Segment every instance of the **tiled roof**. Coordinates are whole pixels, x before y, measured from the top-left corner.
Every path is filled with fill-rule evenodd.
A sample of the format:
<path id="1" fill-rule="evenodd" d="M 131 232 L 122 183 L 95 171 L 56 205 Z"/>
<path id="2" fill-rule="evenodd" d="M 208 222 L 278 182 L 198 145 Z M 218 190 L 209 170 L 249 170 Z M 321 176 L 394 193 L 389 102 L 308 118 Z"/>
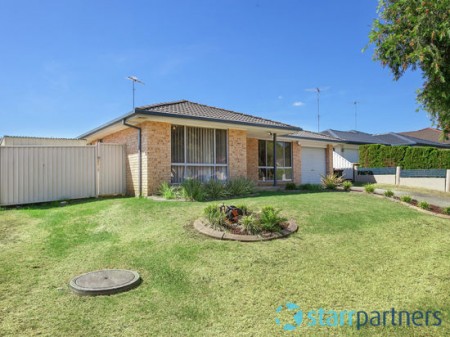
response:
<path id="1" fill-rule="evenodd" d="M 416 145 L 416 142 L 406 137 L 398 135 L 394 133 L 387 133 L 385 134 L 376 134 L 375 136 L 379 139 L 383 140 L 384 142 L 389 144 L 392 145 Z"/>
<path id="2" fill-rule="evenodd" d="M 399 132 L 399 134 L 416 138 L 430 141 L 439 143 L 448 144 L 450 145 L 450 139 L 448 140 L 441 141 L 440 138 L 442 133 L 443 132 L 439 130 L 434 128 L 426 128 L 419 130 L 415 131 L 403 132 Z"/>
<path id="3" fill-rule="evenodd" d="M 297 130 L 301 130 L 301 128 L 275 121 L 242 113 L 197 103 L 185 100 L 143 106 L 135 108 L 137 113 L 145 112 L 171 115 L 171 116 L 175 115 L 179 117 L 196 118 L 207 120 L 245 124 L 259 126 L 263 126 Z"/>
<path id="4" fill-rule="evenodd" d="M 335 142 L 343 142 L 342 140 L 328 135 L 309 131 L 303 130 L 285 136 L 285 137 L 289 137 L 303 139 L 307 139 L 320 141 Z"/>
<path id="5" fill-rule="evenodd" d="M 342 140 L 348 143 L 359 144 L 389 144 L 384 141 L 371 134 L 353 130 L 347 131 L 342 131 L 329 129 L 322 132 L 322 134 L 328 135 Z"/>
<path id="6" fill-rule="evenodd" d="M 394 132 L 382 134 L 370 134 L 358 131 L 353 130 L 349 131 L 342 131 L 329 129 L 322 132 L 322 134 L 335 137 L 346 143 L 353 144 L 379 144 L 397 146 L 401 145 L 412 146 L 422 146 L 445 147 L 449 146 L 446 144 L 431 141 L 417 138 Z"/>
<path id="7" fill-rule="evenodd" d="M 393 146 L 400 145 L 421 146 L 444 147 L 450 147 L 450 144 L 445 144 L 427 140 L 416 138 L 401 134 L 393 133 L 387 134 L 378 134 L 374 136 L 381 139 Z"/>

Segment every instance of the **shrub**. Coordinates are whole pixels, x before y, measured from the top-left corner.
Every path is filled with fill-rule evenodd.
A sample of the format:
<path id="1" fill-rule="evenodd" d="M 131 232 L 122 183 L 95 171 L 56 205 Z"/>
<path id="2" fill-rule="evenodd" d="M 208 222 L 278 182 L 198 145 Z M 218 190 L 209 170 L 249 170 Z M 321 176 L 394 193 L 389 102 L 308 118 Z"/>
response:
<path id="1" fill-rule="evenodd" d="M 225 185 L 223 182 L 215 180 L 212 179 L 205 183 L 204 184 L 204 191 L 207 197 L 211 199 L 219 199 L 224 197 L 225 195 Z"/>
<path id="2" fill-rule="evenodd" d="M 239 196 L 252 194 L 254 192 L 255 186 L 254 182 L 246 178 L 237 178 L 228 181 L 225 187 L 226 193 L 231 196 Z"/>
<path id="3" fill-rule="evenodd" d="M 177 197 L 177 195 L 176 190 L 174 186 L 170 186 L 167 182 L 163 182 L 160 187 L 159 189 L 159 193 L 166 199 L 173 199 Z"/>
<path id="4" fill-rule="evenodd" d="M 247 215 L 249 215 L 251 213 L 247 206 L 242 204 L 243 205 L 239 205 L 235 206 L 239 209 L 242 210 L 244 216 Z"/>
<path id="5" fill-rule="evenodd" d="M 407 203 L 411 203 L 412 199 L 412 197 L 408 195 L 403 195 L 405 196 L 401 196 L 400 199 L 402 201 Z"/>
<path id="6" fill-rule="evenodd" d="M 263 208 L 262 208 L 260 216 L 260 221 L 262 229 L 266 230 L 267 231 L 276 231 L 280 229 L 279 225 L 284 222 L 288 219 L 280 215 L 281 210 L 273 208 L 272 206 L 267 206 Z"/>
<path id="7" fill-rule="evenodd" d="M 372 144 L 368 145 L 361 145 L 359 148 L 359 153 L 360 163 L 362 167 L 391 167 L 400 166 L 404 169 L 419 169 L 450 168 L 450 150 L 446 149 L 439 149 L 432 147 L 391 146 L 388 146 L 376 144 Z"/>
<path id="8" fill-rule="evenodd" d="M 335 189 L 343 183 L 343 177 L 338 177 L 337 175 L 333 174 L 329 174 L 325 176 L 321 176 L 321 182 L 324 188 L 325 187 L 327 189 L 334 190 Z"/>
<path id="9" fill-rule="evenodd" d="M 389 189 L 384 192 L 384 196 L 388 197 L 390 198 L 394 196 L 394 192 L 391 190 Z"/>
<path id="10" fill-rule="evenodd" d="M 345 191 L 349 191 L 350 189 L 353 185 L 351 181 L 344 181 L 342 185 Z"/>
<path id="11" fill-rule="evenodd" d="M 375 189 L 375 185 L 373 184 L 368 184 L 364 186 L 365 191 L 368 193 L 374 193 Z"/>
<path id="12" fill-rule="evenodd" d="M 213 227 L 218 227 L 223 225 L 224 224 L 225 216 L 221 211 L 220 213 L 220 209 L 218 206 L 214 205 L 208 205 L 204 210 L 204 214 L 206 218 Z"/>
<path id="13" fill-rule="evenodd" d="M 291 182 L 287 182 L 289 183 L 286 183 L 285 188 L 285 190 L 296 190 L 297 187 L 295 183 Z"/>
<path id="14" fill-rule="evenodd" d="M 249 216 L 243 216 L 240 221 L 241 225 L 245 231 L 249 234 L 255 234 L 260 233 L 262 229 L 261 224 L 251 215 L 247 215 Z"/>
<path id="15" fill-rule="evenodd" d="M 316 184 L 312 184 L 306 183 L 308 184 L 302 184 L 298 186 L 298 189 L 302 190 L 311 191 L 321 191 L 323 189 L 322 185 Z"/>
<path id="16" fill-rule="evenodd" d="M 182 182 L 181 187 L 183 197 L 191 201 L 203 201 L 205 198 L 205 190 L 203 185 L 199 180 L 195 179 L 187 179 Z"/>
<path id="17" fill-rule="evenodd" d="M 429 203 L 425 201 L 420 201 L 418 204 L 419 207 L 425 210 L 428 210 L 430 207 Z"/>
<path id="18" fill-rule="evenodd" d="M 450 215 L 450 205 L 449 207 L 443 208 L 443 213 L 449 215 Z"/>

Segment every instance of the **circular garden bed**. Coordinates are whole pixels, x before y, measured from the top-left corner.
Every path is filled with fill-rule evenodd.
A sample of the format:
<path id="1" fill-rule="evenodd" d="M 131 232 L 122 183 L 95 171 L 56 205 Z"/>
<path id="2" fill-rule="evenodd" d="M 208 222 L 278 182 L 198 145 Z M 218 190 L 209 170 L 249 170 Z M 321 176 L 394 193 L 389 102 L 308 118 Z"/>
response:
<path id="1" fill-rule="evenodd" d="M 225 240 L 231 240 L 247 242 L 270 240 L 285 237 L 297 231 L 298 227 L 294 220 L 289 220 L 281 215 L 281 211 L 270 206 L 265 207 L 258 211 L 249 210 L 246 206 L 228 206 L 210 205 L 204 211 L 204 217 L 196 220 L 194 223 L 194 228 L 203 234 L 216 239 Z"/>

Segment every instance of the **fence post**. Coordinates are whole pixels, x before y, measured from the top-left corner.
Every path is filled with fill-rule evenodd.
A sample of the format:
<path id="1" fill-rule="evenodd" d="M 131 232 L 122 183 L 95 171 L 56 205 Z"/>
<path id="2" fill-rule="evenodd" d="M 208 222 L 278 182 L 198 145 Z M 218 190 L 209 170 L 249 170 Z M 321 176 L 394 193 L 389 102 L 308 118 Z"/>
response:
<path id="1" fill-rule="evenodd" d="M 400 185 L 400 181 L 401 167 L 399 166 L 397 166 L 396 169 L 395 181 L 395 185 Z"/>
<path id="2" fill-rule="evenodd" d="M 0 207 L 2 204 L 2 179 L 3 181 L 2 176 L 2 170 L 1 172 L 2 164 L 2 149 L 0 146 Z"/>
<path id="3" fill-rule="evenodd" d="M 354 163 L 353 166 L 353 181 L 356 182 L 357 176 L 357 172 L 359 165 L 360 164 Z"/>
<path id="4" fill-rule="evenodd" d="M 450 169 L 447 169 L 446 172 L 445 189 L 446 192 L 450 192 Z"/>
<path id="5" fill-rule="evenodd" d="M 101 143 L 99 142 L 97 142 L 95 149 L 95 157 L 94 166 L 96 183 L 95 185 L 96 193 L 96 197 L 99 197 L 100 191 L 100 164 L 101 166 L 100 159 L 100 149 Z"/>

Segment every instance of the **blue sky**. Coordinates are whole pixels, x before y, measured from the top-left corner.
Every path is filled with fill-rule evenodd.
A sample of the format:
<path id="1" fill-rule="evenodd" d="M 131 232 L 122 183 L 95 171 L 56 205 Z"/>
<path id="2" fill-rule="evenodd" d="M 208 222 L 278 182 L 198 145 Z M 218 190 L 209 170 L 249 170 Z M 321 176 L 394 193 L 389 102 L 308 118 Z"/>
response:
<path id="1" fill-rule="evenodd" d="M 355 128 L 354 101 L 358 101 L 358 129 L 367 132 L 409 131 L 430 126 L 431 122 L 425 112 L 416 112 L 415 92 L 422 84 L 421 73 L 409 73 L 396 83 L 388 71 L 372 60 L 372 50 L 361 52 L 367 43 L 371 23 L 376 15 L 377 1 L 234 0 L 126 1 L 103 0 L 79 1 L 43 1 L 0 0 L 1 75 L 0 80 L 0 135 L 16 135 L 74 137 L 132 110 L 131 82 L 126 80 L 127 75 L 137 75 L 146 85 L 137 85 L 136 106 L 184 99 L 286 122 L 317 132 L 317 95 L 306 89 L 322 87 L 320 103 L 321 129 L 351 130 Z"/>

